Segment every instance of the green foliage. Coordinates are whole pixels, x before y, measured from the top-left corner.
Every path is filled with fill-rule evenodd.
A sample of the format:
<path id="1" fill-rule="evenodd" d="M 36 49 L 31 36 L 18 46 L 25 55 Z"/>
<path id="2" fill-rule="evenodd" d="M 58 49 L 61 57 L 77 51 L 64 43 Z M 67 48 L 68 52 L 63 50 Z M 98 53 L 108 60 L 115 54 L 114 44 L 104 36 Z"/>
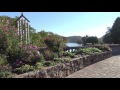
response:
<path id="1" fill-rule="evenodd" d="M 43 56 L 44 54 L 44 57 L 46 61 L 50 61 L 54 59 L 54 55 L 52 51 L 48 50 L 45 50 Z"/>
<path id="2" fill-rule="evenodd" d="M 39 69 L 39 70 L 43 68 L 43 63 L 37 62 L 35 65 L 35 69 Z"/>
<path id="3" fill-rule="evenodd" d="M 91 36 L 93 37 L 89 37 L 86 39 L 86 43 L 92 43 L 93 44 L 98 43 L 98 39 L 99 38 L 95 37 Z"/>
<path id="4" fill-rule="evenodd" d="M 71 37 L 67 37 L 68 42 L 73 43 L 75 43 L 80 42 L 78 43 L 82 42 L 82 37 L 80 36 L 69 36 Z"/>
<path id="5" fill-rule="evenodd" d="M 18 59 L 21 55 L 20 56 L 21 53 L 19 52 L 22 52 L 20 48 L 20 39 L 18 38 L 17 37 L 16 31 L 17 33 L 16 29 L 17 31 L 15 24 L 13 24 L 13 20 L 14 21 L 17 19 L 13 19 L 9 17 L 3 16 L 1 17 L 0 18 L 4 19 L 2 20 L 4 21 L 0 23 L 0 43 L 1 41 L 0 46 L 0 53 L 5 55 L 8 56 L 8 61 L 10 62 L 16 60 L 17 57 Z"/>
<path id="6" fill-rule="evenodd" d="M 75 56 L 75 54 L 71 52 L 63 52 L 63 56 L 68 56 L 72 58 L 76 57 Z"/>
<path id="7" fill-rule="evenodd" d="M 70 57 L 65 57 L 67 58 L 54 58 L 53 61 L 48 61 L 44 62 L 44 66 L 46 67 L 53 66 L 59 63 L 65 63 L 63 62 L 71 60 Z"/>
<path id="8" fill-rule="evenodd" d="M 34 69 L 34 67 L 27 64 L 23 65 L 22 67 L 18 68 L 15 69 L 16 73 L 20 74 L 25 73 L 31 71 L 35 70 Z"/>
<path id="9" fill-rule="evenodd" d="M 83 43 L 82 39 L 81 39 L 77 41 L 78 44 L 82 44 Z"/>
<path id="10" fill-rule="evenodd" d="M 60 52 L 62 49 L 62 47 L 64 47 L 66 42 L 66 38 L 58 35 L 56 34 L 54 34 L 50 32 L 49 31 L 48 36 L 44 41 L 46 45 L 49 49 L 50 50 L 57 53 L 60 58 Z"/>
<path id="11" fill-rule="evenodd" d="M 22 58 L 22 62 L 28 64 L 36 64 L 38 62 L 44 61 L 43 55 L 39 55 L 37 50 L 29 50 L 31 51 L 26 51 L 23 56 Z"/>
<path id="12" fill-rule="evenodd" d="M 30 36 L 30 43 L 35 46 L 39 46 L 40 47 L 41 46 L 40 35 L 37 33 L 32 33 L 31 31 Z"/>
<path id="13" fill-rule="evenodd" d="M 108 26 L 108 31 L 106 33 L 103 37 L 103 39 L 104 43 L 108 43 L 111 44 L 112 42 L 111 32 L 111 28 L 109 27 Z"/>
<path id="14" fill-rule="evenodd" d="M 63 63 L 63 62 L 71 60 L 70 57 L 65 57 L 63 58 L 54 58 L 54 60 L 53 61 L 57 63 Z"/>
<path id="15" fill-rule="evenodd" d="M 84 45 L 86 45 L 86 41 L 88 38 L 87 34 L 86 36 L 82 37 L 82 41 Z"/>
<path id="16" fill-rule="evenodd" d="M 54 54 L 54 58 L 58 58 L 58 54 L 56 53 L 52 53 Z"/>
<path id="17" fill-rule="evenodd" d="M 44 62 L 45 60 L 44 56 L 43 55 L 42 53 L 40 56 L 40 62 Z"/>
<path id="18" fill-rule="evenodd" d="M 0 78 L 12 78 L 12 73 L 9 71 L 0 71 Z"/>
<path id="19" fill-rule="evenodd" d="M 112 42 L 111 38 L 112 39 L 110 34 L 108 33 L 109 34 L 105 34 L 103 38 L 104 43 L 110 43 L 108 44 L 112 43 Z"/>
<path id="20" fill-rule="evenodd" d="M 117 17 L 119 18 L 115 18 L 117 19 L 115 20 L 113 25 L 111 29 L 110 30 L 112 42 L 116 44 L 120 44 L 120 17 Z"/>
<path id="21" fill-rule="evenodd" d="M 49 47 L 48 44 L 45 43 L 45 41 L 48 38 L 49 39 L 50 36 L 50 40 L 53 40 L 56 41 L 56 44 L 58 39 L 58 43 L 60 41 L 60 46 L 64 46 L 67 41 L 67 38 L 53 33 L 51 32 L 47 32 L 43 30 L 41 32 L 38 32 L 39 35 L 40 35 L 40 46 L 45 47 L 48 46 Z M 51 43 L 49 45 L 51 45 Z M 48 42 L 47 42 L 48 43 Z M 51 47 L 52 48 L 52 47 Z M 56 49 L 55 49 L 56 50 Z"/>
<path id="22" fill-rule="evenodd" d="M 8 64 L 7 60 L 5 55 L 0 55 L 0 65 L 4 65 Z"/>
<path id="23" fill-rule="evenodd" d="M 43 63 L 45 67 L 53 66 L 56 65 L 56 62 L 52 61 L 46 61 Z"/>
<path id="24" fill-rule="evenodd" d="M 7 65 L 1 67 L 0 65 L 0 78 L 11 78 L 12 76 L 11 67 L 8 63 Z"/>
<path id="25" fill-rule="evenodd" d="M 75 53 L 78 54 L 94 54 L 95 52 L 95 54 L 103 52 L 99 49 L 97 48 L 82 48 L 84 49 L 80 49 Z"/>
<path id="26" fill-rule="evenodd" d="M 99 44 L 103 44 L 103 39 L 102 38 L 98 38 L 98 42 Z"/>

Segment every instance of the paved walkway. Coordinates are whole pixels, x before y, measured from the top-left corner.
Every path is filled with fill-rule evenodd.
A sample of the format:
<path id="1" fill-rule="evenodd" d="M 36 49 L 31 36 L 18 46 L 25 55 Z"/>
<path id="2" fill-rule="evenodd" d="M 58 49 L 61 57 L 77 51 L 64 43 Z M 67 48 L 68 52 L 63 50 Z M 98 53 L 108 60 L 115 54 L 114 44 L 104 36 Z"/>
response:
<path id="1" fill-rule="evenodd" d="M 113 56 L 112 57 L 107 59 L 91 65 L 86 67 L 85 68 L 78 71 L 66 77 L 67 78 L 120 78 L 120 49 L 119 51 L 115 51 L 113 52 Z"/>

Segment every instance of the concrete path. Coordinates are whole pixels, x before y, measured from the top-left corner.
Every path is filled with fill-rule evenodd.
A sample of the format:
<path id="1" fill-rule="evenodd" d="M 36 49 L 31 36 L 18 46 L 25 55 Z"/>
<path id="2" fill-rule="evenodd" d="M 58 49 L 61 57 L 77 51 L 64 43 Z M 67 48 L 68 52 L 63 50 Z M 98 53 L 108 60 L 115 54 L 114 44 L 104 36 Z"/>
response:
<path id="1" fill-rule="evenodd" d="M 119 56 L 114 56 L 105 60 L 99 62 L 91 65 L 87 67 L 86 67 L 83 69 L 79 70 L 79 71 L 74 73 L 69 76 L 65 77 L 68 78 L 120 78 L 120 56 L 118 55 Z"/>

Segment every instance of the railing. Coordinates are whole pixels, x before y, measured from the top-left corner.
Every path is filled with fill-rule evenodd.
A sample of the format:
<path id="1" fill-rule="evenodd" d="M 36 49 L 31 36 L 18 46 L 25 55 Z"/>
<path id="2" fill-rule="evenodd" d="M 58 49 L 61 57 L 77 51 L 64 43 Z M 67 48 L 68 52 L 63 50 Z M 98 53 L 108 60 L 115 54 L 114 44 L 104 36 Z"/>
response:
<path id="1" fill-rule="evenodd" d="M 73 52 L 81 48 L 84 48 L 84 46 L 78 46 L 76 47 L 65 47 L 64 46 L 63 51 L 72 52 Z"/>

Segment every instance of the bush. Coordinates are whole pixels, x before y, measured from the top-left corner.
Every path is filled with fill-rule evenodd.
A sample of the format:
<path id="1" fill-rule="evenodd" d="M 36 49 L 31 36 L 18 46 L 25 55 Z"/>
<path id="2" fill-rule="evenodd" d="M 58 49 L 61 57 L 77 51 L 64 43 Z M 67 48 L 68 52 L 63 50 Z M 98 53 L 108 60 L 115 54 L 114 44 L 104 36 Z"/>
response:
<path id="1" fill-rule="evenodd" d="M 50 61 L 54 59 L 54 55 L 52 51 L 48 50 L 45 50 L 43 56 L 44 54 L 44 57 L 46 61 Z"/>
<path id="2" fill-rule="evenodd" d="M 51 61 L 46 61 L 42 64 L 46 67 L 47 67 L 51 65 Z"/>
<path id="3" fill-rule="evenodd" d="M 82 48 L 84 49 L 80 49 L 75 53 L 78 54 L 89 54 L 87 55 L 92 54 L 97 54 L 102 52 L 100 49 L 96 48 Z"/>
<path id="4" fill-rule="evenodd" d="M 76 57 L 75 56 L 75 54 L 71 52 L 63 52 L 63 56 L 68 56 L 72 58 Z"/>
<path id="5" fill-rule="evenodd" d="M 106 44 L 105 44 L 100 47 L 99 48 L 100 50 L 105 51 L 112 51 L 112 49 Z"/>
<path id="6" fill-rule="evenodd" d="M 43 67 L 43 63 L 37 62 L 35 66 L 35 69 L 42 69 Z"/>
<path id="7" fill-rule="evenodd" d="M 54 54 L 54 58 L 58 58 L 58 54 L 54 53 L 52 54 Z"/>
<path id="8" fill-rule="evenodd" d="M 63 63 L 63 62 L 71 60 L 69 57 L 65 57 L 67 58 L 56 58 L 55 57 L 54 62 L 59 63 Z"/>
<path id="9" fill-rule="evenodd" d="M 0 56 L 0 65 L 4 65 L 8 63 L 6 57 L 7 56 L 1 55 Z"/>
<path id="10" fill-rule="evenodd" d="M 38 54 L 38 51 L 36 50 L 29 50 L 31 51 L 27 51 L 25 52 L 23 57 L 22 58 L 22 62 L 26 64 L 37 64 L 35 63 L 40 62 L 44 60 L 43 55 L 42 54 Z"/>
<path id="11" fill-rule="evenodd" d="M 0 78 L 12 78 L 12 73 L 9 71 L 0 71 Z"/>
<path id="12" fill-rule="evenodd" d="M 14 71 L 18 74 L 26 73 L 27 72 L 35 70 L 34 69 L 34 67 L 27 64 L 23 65 L 22 67 L 14 69 L 16 70 Z"/>
<path id="13" fill-rule="evenodd" d="M 11 73 L 12 69 L 11 66 L 8 65 L 0 67 L 0 78 L 12 78 L 12 71 Z"/>
<path id="14" fill-rule="evenodd" d="M 46 61 L 42 64 L 46 67 L 53 66 L 57 64 L 57 62 L 53 61 Z"/>
<path id="15" fill-rule="evenodd" d="M 8 61 L 11 62 L 11 61 L 17 59 L 15 58 L 21 56 L 19 54 L 21 53 L 19 52 L 20 50 L 20 39 L 16 38 L 17 36 L 16 31 L 17 29 L 11 26 L 7 25 L 2 25 L 4 26 L 0 27 L 0 54 L 6 55 L 9 56 Z"/>

